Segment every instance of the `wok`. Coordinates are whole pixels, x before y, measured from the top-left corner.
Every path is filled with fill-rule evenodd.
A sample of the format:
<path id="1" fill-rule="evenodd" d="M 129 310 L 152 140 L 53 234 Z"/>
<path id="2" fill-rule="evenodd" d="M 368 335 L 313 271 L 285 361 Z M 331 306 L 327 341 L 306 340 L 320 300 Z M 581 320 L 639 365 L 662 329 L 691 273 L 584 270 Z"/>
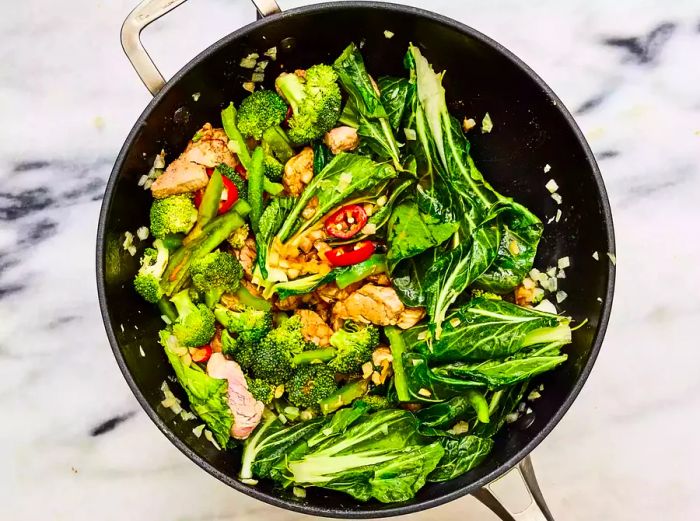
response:
<path id="1" fill-rule="evenodd" d="M 166 437 L 196 464 L 232 488 L 276 506 L 313 515 L 346 518 L 364 518 L 400 515 L 433 507 L 472 493 L 503 519 L 553 519 L 541 495 L 528 456 L 562 418 L 582 388 L 601 347 L 612 304 L 615 269 L 604 254 L 614 251 L 613 223 L 603 181 L 589 147 L 568 111 L 545 83 L 521 61 L 502 46 L 472 28 L 433 13 L 411 7 L 375 2 L 326 3 L 281 12 L 273 0 L 254 0 L 261 19 L 220 39 L 184 67 L 166 83 L 139 41 L 142 28 L 185 0 L 145 0 L 129 15 L 122 29 L 122 46 L 142 80 L 154 96 L 133 127 L 118 156 L 108 183 L 100 216 L 97 240 L 97 279 L 100 305 L 109 341 L 121 371 L 142 407 Z M 236 480 L 240 454 L 235 451 L 218 452 L 209 442 L 194 436 L 191 422 L 184 422 L 162 407 L 161 383 L 173 374 L 156 340 L 162 323 L 158 313 L 131 289 L 131 281 L 138 268 L 138 256 L 131 257 L 121 246 L 124 232 L 147 224 L 151 195 L 136 184 L 162 148 L 170 159 L 176 157 L 203 122 L 218 123 L 221 109 L 230 101 L 239 102 L 246 93 L 241 86 L 251 72 L 237 66 L 245 55 L 278 46 L 278 60 L 267 69 L 267 78 L 275 78 L 282 64 L 287 70 L 333 60 L 350 41 L 363 42 L 363 53 L 370 73 L 403 75 L 402 58 L 410 41 L 419 46 L 437 70 L 448 70 L 444 80 L 452 113 L 479 117 L 488 111 L 496 125 L 491 134 L 470 133 L 474 158 L 486 177 L 501 192 L 515 197 L 542 218 L 554 216 L 560 208 L 562 219 L 546 226 L 536 266 L 552 265 L 565 254 L 573 260 L 562 285 L 569 296 L 564 309 L 578 321 L 589 320 L 574 336 L 567 364 L 537 381 L 545 386 L 542 398 L 532 403 L 533 415 L 499 433 L 493 453 L 481 466 L 450 482 L 426 485 L 412 501 L 400 504 L 359 503 L 346 495 L 319 490 L 310 491 L 305 499 L 296 498 L 264 481 L 252 488 Z M 524 500 L 509 502 L 493 482 L 509 471 L 516 474 Z M 542 173 L 546 164 L 551 165 L 565 202 L 558 206 L 543 186 L 550 176 Z M 385 29 L 396 34 L 390 40 L 384 36 Z M 599 262 L 591 257 L 595 250 L 602 256 Z"/>

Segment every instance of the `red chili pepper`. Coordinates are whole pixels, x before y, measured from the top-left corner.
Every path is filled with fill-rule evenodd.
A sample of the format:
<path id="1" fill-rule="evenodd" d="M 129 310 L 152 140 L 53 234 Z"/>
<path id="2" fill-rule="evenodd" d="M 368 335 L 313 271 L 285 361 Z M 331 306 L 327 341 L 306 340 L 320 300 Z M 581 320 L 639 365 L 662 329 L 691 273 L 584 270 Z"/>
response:
<path id="1" fill-rule="evenodd" d="M 341 239 L 349 239 L 358 233 L 367 223 L 368 217 L 363 207 L 356 204 L 351 204 L 342 207 L 328 217 L 325 221 L 325 229 L 328 234 Z"/>
<path id="2" fill-rule="evenodd" d="M 214 171 L 214 168 L 210 167 L 206 167 L 205 169 L 206 173 L 210 178 L 213 173 Z"/>
<path id="3" fill-rule="evenodd" d="M 226 198 L 222 198 L 217 212 L 219 215 L 228 212 L 238 199 L 239 196 L 237 187 L 232 181 L 224 176 L 222 176 L 222 180 L 224 187 Z M 204 190 L 195 191 L 193 201 L 196 207 L 199 208 L 203 199 Z"/>
<path id="4" fill-rule="evenodd" d="M 235 166 L 234 170 L 245 179 L 247 179 L 247 171 L 244 166 L 240 163 L 239 163 Z"/>
<path id="5" fill-rule="evenodd" d="M 375 244 L 370 241 L 361 241 L 354 244 L 337 247 L 325 253 L 326 258 L 330 264 L 337 267 L 348 266 L 360 263 L 372 256 L 375 250 Z"/>
<path id="6" fill-rule="evenodd" d="M 208 361 L 212 354 L 212 349 L 210 345 L 206 345 L 196 349 L 192 352 L 191 357 L 194 362 L 201 363 Z"/>
<path id="7" fill-rule="evenodd" d="M 231 180 L 224 176 L 222 176 L 222 179 L 226 196 L 226 198 L 221 200 L 218 211 L 219 215 L 228 212 L 234 204 L 238 199 L 239 196 L 237 187 Z"/>

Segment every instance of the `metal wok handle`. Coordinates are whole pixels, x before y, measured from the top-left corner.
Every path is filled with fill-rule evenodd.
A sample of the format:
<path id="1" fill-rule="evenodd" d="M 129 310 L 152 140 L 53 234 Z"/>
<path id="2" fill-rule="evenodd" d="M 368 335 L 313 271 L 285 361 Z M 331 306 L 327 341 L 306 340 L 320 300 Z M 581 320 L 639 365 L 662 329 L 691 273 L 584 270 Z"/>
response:
<path id="1" fill-rule="evenodd" d="M 121 29 L 121 42 L 124 51 L 138 75 L 152 95 L 156 95 L 165 84 L 165 80 L 155 64 L 145 49 L 140 39 L 141 32 L 146 26 L 180 5 L 187 0 L 143 0 L 126 18 Z M 276 0 L 251 0 L 262 17 L 281 12 Z"/>
<path id="2" fill-rule="evenodd" d="M 503 476 L 492 482 L 473 494 L 481 502 L 491 510 L 503 521 L 555 521 L 545 501 L 537 481 L 532 463 L 528 455 L 519 465 Z M 518 480 L 518 485 L 507 482 Z"/>

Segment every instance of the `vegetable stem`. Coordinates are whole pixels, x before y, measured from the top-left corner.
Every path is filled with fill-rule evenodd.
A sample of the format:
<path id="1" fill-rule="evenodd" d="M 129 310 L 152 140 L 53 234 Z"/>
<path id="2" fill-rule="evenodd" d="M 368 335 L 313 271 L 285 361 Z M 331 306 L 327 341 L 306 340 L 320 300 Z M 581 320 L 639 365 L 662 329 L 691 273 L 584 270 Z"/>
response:
<path id="1" fill-rule="evenodd" d="M 489 423 L 490 419 L 489 406 L 482 393 L 472 390 L 468 390 L 466 395 L 477 415 L 478 420 L 483 423 Z"/>
<path id="2" fill-rule="evenodd" d="M 257 233 L 259 230 L 259 224 L 263 211 L 264 171 L 264 152 L 262 147 L 257 147 L 253 154 L 250 169 L 248 169 L 248 189 L 249 203 L 251 208 L 249 217 L 252 225 L 253 230 Z"/>
<path id="3" fill-rule="evenodd" d="M 194 227 L 182 242 L 185 246 L 201 235 L 203 227 L 210 222 L 217 214 L 223 190 L 223 182 L 221 174 L 218 169 L 215 169 L 204 192 L 198 211 L 197 221 Z"/>
<path id="4" fill-rule="evenodd" d="M 367 380 L 362 379 L 350 382 L 328 397 L 320 401 L 319 405 L 322 413 L 325 415 L 329 414 L 344 406 L 349 405 L 355 400 L 365 395 L 368 389 L 369 383 Z"/>
<path id="5" fill-rule="evenodd" d="M 332 348 L 327 348 L 323 349 L 318 349 L 305 351 L 293 357 L 293 363 L 295 366 L 321 362 L 327 362 L 333 359 L 336 355 L 336 350 Z"/>
<path id="6" fill-rule="evenodd" d="M 270 302 L 262 298 L 255 296 L 249 292 L 249 290 L 243 286 L 240 286 L 236 293 L 236 295 L 240 303 L 248 307 L 259 310 L 264 311 L 270 310 L 272 306 Z"/>
<path id="7" fill-rule="evenodd" d="M 397 394 L 398 401 L 405 402 L 411 401 L 408 384 L 403 365 L 403 355 L 405 351 L 405 343 L 398 328 L 392 326 L 390 327 L 385 327 L 384 331 L 389 341 L 393 360 L 392 362 L 394 374 L 394 384 Z"/>

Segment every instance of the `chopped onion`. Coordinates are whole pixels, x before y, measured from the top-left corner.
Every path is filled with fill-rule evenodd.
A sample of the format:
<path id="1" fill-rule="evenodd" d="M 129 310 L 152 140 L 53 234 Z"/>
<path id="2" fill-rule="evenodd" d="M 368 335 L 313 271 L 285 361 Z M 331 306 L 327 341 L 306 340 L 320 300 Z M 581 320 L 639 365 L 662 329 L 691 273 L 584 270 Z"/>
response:
<path id="1" fill-rule="evenodd" d="M 377 206 L 382 207 L 386 204 L 387 200 L 387 196 L 383 195 L 379 197 L 376 202 Z"/>
<path id="2" fill-rule="evenodd" d="M 555 192 L 551 194 L 551 198 L 558 204 L 561 205 L 563 200 L 561 195 Z"/>
<path id="3" fill-rule="evenodd" d="M 520 415 L 516 412 L 514 412 L 507 415 L 506 415 L 505 419 L 507 423 L 513 423 L 518 420 L 519 416 Z"/>
<path id="4" fill-rule="evenodd" d="M 139 351 L 141 356 L 144 357 L 146 356 L 142 346 L 139 346 Z"/>
<path id="5" fill-rule="evenodd" d="M 467 433 L 469 430 L 469 424 L 465 421 L 459 421 L 450 429 L 447 432 L 453 435 L 459 435 Z"/>
<path id="6" fill-rule="evenodd" d="M 205 428 L 205 424 L 202 424 L 192 429 L 192 433 L 198 438 L 200 438 Z"/>
<path id="7" fill-rule="evenodd" d="M 538 269 L 534 268 L 530 270 L 529 275 L 531 279 L 535 281 L 539 280 L 539 279 L 541 273 Z"/>
<path id="8" fill-rule="evenodd" d="M 263 82 L 265 77 L 264 73 L 260 72 L 254 72 L 251 77 L 251 81 L 254 83 L 261 83 Z"/>
<path id="9" fill-rule="evenodd" d="M 276 60 L 277 56 L 277 47 L 271 47 L 271 48 L 264 52 L 264 55 L 270 58 L 274 61 Z"/>
<path id="10" fill-rule="evenodd" d="M 207 429 L 204 432 L 204 434 L 205 438 L 213 444 L 217 449 L 217 450 L 221 450 L 221 448 L 214 438 L 212 432 Z"/>
<path id="11" fill-rule="evenodd" d="M 616 265 L 616 258 L 615 254 L 611 253 L 612 252 L 607 252 L 607 256 L 608 256 L 613 265 Z"/>
<path id="12" fill-rule="evenodd" d="M 467 118 L 465 117 L 462 124 L 462 127 L 465 133 L 470 131 L 470 130 L 476 126 L 476 121 L 472 118 Z"/>
<path id="13" fill-rule="evenodd" d="M 422 388 L 418 390 L 418 394 L 425 397 L 429 397 L 431 396 L 431 392 L 427 389 L 426 388 Z"/>
<path id="14" fill-rule="evenodd" d="M 546 274 L 550 277 L 555 277 L 556 275 L 556 269 L 555 267 L 551 267 L 546 270 Z"/>
<path id="15" fill-rule="evenodd" d="M 295 486 L 292 490 L 295 497 L 304 498 L 306 497 L 306 491 L 303 487 L 299 487 Z"/>
<path id="16" fill-rule="evenodd" d="M 548 164 L 547 163 L 544 167 L 544 173 L 548 173 L 551 169 L 551 166 Z"/>
<path id="17" fill-rule="evenodd" d="M 592 256 L 597 262 L 599 259 L 599 255 L 597 251 L 594 251 L 592 255 Z"/>
<path id="18" fill-rule="evenodd" d="M 124 250 L 128 251 L 131 246 L 132 246 L 134 236 L 131 232 L 127 231 L 125 233 L 124 232 L 125 238 L 122 245 Z"/>
<path id="19" fill-rule="evenodd" d="M 181 418 L 185 421 L 192 420 L 197 418 L 197 416 L 191 412 L 184 410 L 180 413 Z"/>
<path id="20" fill-rule="evenodd" d="M 560 303 L 564 301 L 568 297 L 567 293 L 561 290 L 559 291 L 557 291 L 555 296 L 556 298 L 557 303 Z"/>
<path id="21" fill-rule="evenodd" d="M 553 303 L 546 299 L 544 299 L 537 305 L 532 309 L 546 313 L 557 314 L 557 310 Z"/>
<path id="22" fill-rule="evenodd" d="M 375 234 L 377 230 L 376 225 L 377 224 L 372 223 L 368 223 L 362 228 L 361 232 L 366 235 L 371 235 Z"/>
<path id="23" fill-rule="evenodd" d="M 243 68 L 252 69 L 256 66 L 257 60 L 260 56 L 256 53 L 252 53 L 245 57 L 239 62 L 239 66 Z"/>
<path id="24" fill-rule="evenodd" d="M 481 128 L 481 132 L 484 133 L 489 133 L 492 131 L 493 127 L 493 123 L 489 113 L 487 111 L 482 120 Z"/>
<path id="25" fill-rule="evenodd" d="M 530 401 L 533 401 L 540 398 L 541 396 L 541 394 L 536 390 L 532 390 L 528 395 L 527 399 Z"/>
<path id="26" fill-rule="evenodd" d="M 603 299 L 601 297 L 597 297 L 596 300 L 601 303 L 603 302 Z"/>
<path id="27" fill-rule="evenodd" d="M 570 265 L 570 260 L 568 256 L 564 256 L 566 257 L 559 258 L 557 264 L 558 268 L 563 269 L 568 268 Z"/>
<path id="28" fill-rule="evenodd" d="M 264 72 L 264 71 L 269 63 L 269 61 L 265 60 L 258 62 L 255 68 L 254 72 Z"/>
<path id="29" fill-rule="evenodd" d="M 562 214 L 561 209 L 557 209 L 555 220 L 558 223 L 560 221 Z"/>
<path id="30" fill-rule="evenodd" d="M 138 182 L 138 186 L 144 186 L 144 185 L 148 179 L 148 176 L 145 174 L 140 177 Z"/>
<path id="31" fill-rule="evenodd" d="M 192 94 L 192 98 L 196 103 L 200 98 L 201 94 L 200 92 L 196 92 Z"/>
<path id="32" fill-rule="evenodd" d="M 258 484 L 258 480 L 249 478 L 245 478 L 240 480 L 242 483 L 247 485 L 254 486 Z"/>
<path id="33" fill-rule="evenodd" d="M 392 31 L 386 30 L 385 29 L 384 34 L 385 38 L 390 39 L 394 36 L 394 33 Z"/>
<path id="34" fill-rule="evenodd" d="M 559 186 L 558 185 L 554 179 L 550 179 L 546 184 L 545 186 L 550 193 L 554 193 L 558 190 Z"/>
<path id="35" fill-rule="evenodd" d="M 406 139 L 410 141 L 414 141 L 417 139 L 417 135 L 415 130 L 410 128 L 403 128 Z"/>
<path id="36" fill-rule="evenodd" d="M 129 253 L 132 257 L 136 255 L 137 251 L 136 247 L 132 245 L 132 246 L 129 247 L 128 250 Z"/>
<path id="37" fill-rule="evenodd" d="M 162 319 L 166 325 L 170 325 L 172 322 L 169 317 L 168 317 L 165 315 L 161 315 L 161 319 Z"/>
<path id="38" fill-rule="evenodd" d="M 144 226 L 137 228 L 136 234 L 138 238 L 142 241 L 147 239 L 149 235 L 149 228 L 145 226 Z"/>
<path id="39" fill-rule="evenodd" d="M 565 271 L 562 269 L 560 269 L 557 274 L 556 277 L 559 279 L 565 279 L 566 277 Z"/>
<path id="40" fill-rule="evenodd" d="M 255 91 L 255 83 L 251 81 L 252 82 L 245 82 L 242 84 L 242 88 L 247 91 L 252 93 L 253 92 Z"/>

